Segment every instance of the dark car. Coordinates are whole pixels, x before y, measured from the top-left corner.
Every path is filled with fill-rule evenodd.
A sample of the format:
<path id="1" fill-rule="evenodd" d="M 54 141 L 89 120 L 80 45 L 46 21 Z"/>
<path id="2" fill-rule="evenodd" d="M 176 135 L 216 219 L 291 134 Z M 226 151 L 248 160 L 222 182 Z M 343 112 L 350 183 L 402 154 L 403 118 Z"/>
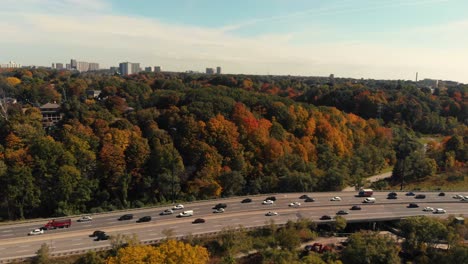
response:
<path id="1" fill-rule="evenodd" d="M 120 221 L 125 220 L 129 220 L 133 219 L 133 214 L 124 214 L 126 215 L 122 215 L 118 220 Z"/>
<path id="2" fill-rule="evenodd" d="M 418 204 L 414 203 L 410 203 L 408 206 L 408 208 L 417 208 L 420 206 Z"/>
<path id="3" fill-rule="evenodd" d="M 397 196 L 397 193 L 395 192 L 391 192 L 387 195 L 390 196 Z"/>
<path id="4" fill-rule="evenodd" d="M 388 194 L 387 199 L 397 199 L 397 196 L 395 195 L 396 196 L 390 195 L 389 196 Z"/>
<path id="5" fill-rule="evenodd" d="M 349 214 L 349 212 L 345 210 L 340 210 L 335 214 L 340 215 L 345 215 Z"/>
<path id="6" fill-rule="evenodd" d="M 144 222 L 148 222 L 152 220 L 152 217 L 150 216 L 144 216 L 140 218 L 136 221 L 137 223 Z"/>
<path id="7" fill-rule="evenodd" d="M 315 199 L 311 197 L 307 197 L 304 201 L 305 202 L 314 202 L 315 200 Z"/>
<path id="8" fill-rule="evenodd" d="M 275 196 L 271 196 L 266 198 L 263 200 L 267 200 L 276 201 L 276 197 Z"/>
<path id="9" fill-rule="evenodd" d="M 412 192 L 408 192 L 404 195 L 409 196 L 414 196 L 416 195 Z"/>
<path id="10" fill-rule="evenodd" d="M 250 198 L 246 198 L 242 200 L 241 203 L 248 203 L 252 202 L 252 199 Z"/>
<path id="11" fill-rule="evenodd" d="M 331 220 L 332 218 L 332 217 L 328 215 L 324 215 L 319 219 L 322 220 Z"/>
<path id="12" fill-rule="evenodd" d="M 223 208 L 224 210 L 227 206 L 227 204 L 223 203 L 219 203 L 217 204 L 212 208 L 214 209 L 218 209 Z"/>
<path id="13" fill-rule="evenodd" d="M 107 240 L 111 237 L 104 232 L 100 232 L 102 233 L 98 233 L 96 237 L 95 241 Z"/>
<path id="14" fill-rule="evenodd" d="M 192 223 L 194 224 L 201 223 L 205 223 L 205 219 L 199 218 L 195 219 Z"/>
<path id="15" fill-rule="evenodd" d="M 445 193 L 443 192 L 441 192 L 437 195 L 440 196 L 445 196 Z"/>
<path id="16" fill-rule="evenodd" d="M 357 205 L 355 205 L 351 207 L 351 210 L 361 210 L 361 206 Z"/>
<path id="17" fill-rule="evenodd" d="M 103 231 L 98 230 L 94 231 L 91 235 L 88 236 L 91 237 L 95 237 L 99 234 L 102 233 L 106 233 Z"/>
<path id="18" fill-rule="evenodd" d="M 303 195 L 302 195 L 298 198 L 301 199 L 305 199 L 309 198 L 309 196 L 305 194 Z"/>
<path id="19" fill-rule="evenodd" d="M 415 196 L 415 199 L 425 199 L 426 197 L 427 196 L 423 194 L 419 194 Z"/>

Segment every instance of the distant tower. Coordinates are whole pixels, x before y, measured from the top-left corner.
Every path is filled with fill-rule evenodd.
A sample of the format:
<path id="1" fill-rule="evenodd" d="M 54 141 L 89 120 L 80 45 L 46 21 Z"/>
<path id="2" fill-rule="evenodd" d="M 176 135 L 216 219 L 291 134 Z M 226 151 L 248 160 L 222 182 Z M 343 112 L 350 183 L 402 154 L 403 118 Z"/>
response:
<path id="1" fill-rule="evenodd" d="M 221 74 L 221 67 L 219 66 L 217 67 L 216 68 L 216 72 L 217 74 Z"/>
<path id="2" fill-rule="evenodd" d="M 55 63 L 52 63 L 52 67 L 50 68 L 55 69 L 56 68 Z"/>
<path id="3" fill-rule="evenodd" d="M 439 80 L 436 80 L 435 85 L 436 88 L 438 88 L 439 84 Z"/>
<path id="4" fill-rule="evenodd" d="M 418 79 L 418 72 L 416 72 L 416 78 L 415 80 L 417 83 Z"/>

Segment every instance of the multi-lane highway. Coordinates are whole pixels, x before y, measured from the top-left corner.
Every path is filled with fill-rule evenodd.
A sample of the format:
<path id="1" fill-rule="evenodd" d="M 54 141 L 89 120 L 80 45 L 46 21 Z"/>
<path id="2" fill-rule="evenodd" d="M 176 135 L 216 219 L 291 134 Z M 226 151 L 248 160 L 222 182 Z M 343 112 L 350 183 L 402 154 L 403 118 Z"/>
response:
<path id="1" fill-rule="evenodd" d="M 284 223 L 289 220 L 297 220 L 301 218 L 307 218 L 317 222 L 321 222 L 320 217 L 324 215 L 335 216 L 338 210 L 347 210 L 350 214 L 342 216 L 349 221 L 354 221 L 374 219 L 393 219 L 417 215 L 443 216 L 450 215 L 468 215 L 468 204 L 452 197 L 456 193 L 446 193 L 446 196 L 438 196 L 438 192 L 420 192 L 426 194 L 426 199 L 417 199 L 413 196 L 405 196 L 405 193 L 398 193 L 398 199 L 386 199 L 388 193 L 380 192 L 373 195 L 376 199 L 376 204 L 363 204 L 363 197 L 355 197 L 356 192 L 338 192 L 336 193 L 305 193 L 311 197 L 315 198 L 316 202 L 306 202 L 298 198 L 304 193 L 296 193 L 276 194 L 277 201 L 272 205 L 263 205 L 262 201 L 269 195 L 250 197 L 253 201 L 249 203 L 240 203 L 245 197 L 196 202 L 185 204 L 185 209 L 176 211 L 171 215 L 160 215 L 161 211 L 172 206 L 93 215 L 93 221 L 80 223 L 76 221 L 79 217 L 72 218 L 73 222 L 71 228 L 67 228 L 45 231 L 43 235 L 26 236 L 30 230 L 43 226 L 48 221 L 6 225 L 0 225 L 0 262 L 10 258 L 32 256 L 43 243 L 48 244 L 51 249 L 52 253 L 94 248 L 109 245 L 109 241 L 94 241 L 89 235 L 96 230 L 106 231 L 109 235 L 122 234 L 136 234 L 141 241 L 164 238 L 164 230 L 172 229 L 175 236 L 204 233 L 218 231 L 226 227 L 236 227 L 240 225 L 247 227 L 262 226 L 272 218 L 277 223 Z M 438 215 L 421 210 L 427 206 L 444 209 L 448 212 L 444 215 Z M 225 203 L 227 207 L 224 213 L 213 213 L 212 207 L 219 202 Z M 175 216 L 182 210 L 194 210 L 193 217 L 179 218 Z M 118 221 L 119 217 L 126 213 L 134 213 L 134 220 Z M 145 215 L 151 216 L 153 221 L 142 223 L 136 223 L 137 219 Z M 191 224 L 195 218 L 204 218 L 207 222 L 203 224 Z M 288 207 L 290 202 L 301 202 L 301 207 Z M 340 196 L 343 201 L 329 201 L 333 196 Z M 408 208 L 408 203 L 417 203 L 420 208 Z M 278 216 L 265 216 L 268 211 L 278 212 Z M 363 210 L 349 210 L 354 205 L 360 205 Z"/>

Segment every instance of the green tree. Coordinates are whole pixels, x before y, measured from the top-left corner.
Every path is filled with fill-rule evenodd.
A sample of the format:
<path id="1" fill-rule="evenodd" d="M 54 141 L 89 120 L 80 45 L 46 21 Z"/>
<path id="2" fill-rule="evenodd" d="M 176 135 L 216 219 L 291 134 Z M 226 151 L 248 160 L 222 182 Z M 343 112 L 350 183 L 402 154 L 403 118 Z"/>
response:
<path id="1" fill-rule="evenodd" d="M 411 254 L 416 254 L 420 252 L 426 253 L 426 248 L 434 248 L 436 244 L 443 240 L 447 240 L 448 236 L 448 230 L 446 226 L 437 219 L 429 217 L 424 216 L 408 217 L 400 222 L 400 227 L 402 234 L 405 239 L 403 246 L 404 249 Z"/>
<path id="2" fill-rule="evenodd" d="M 401 262 L 398 256 L 398 248 L 396 243 L 392 238 L 380 235 L 376 232 L 359 232 L 352 234 L 349 238 L 349 243 L 342 253 L 342 259 L 344 264 L 397 264 Z"/>
<path id="3" fill-rule="evenodd" d="M 36 253 L 36 255 L 33 261 L 34 264 L 48 264 L 51 262 L 50 255 L 50 249 L 48 245 L 44 243 L 41 246 Z"/>

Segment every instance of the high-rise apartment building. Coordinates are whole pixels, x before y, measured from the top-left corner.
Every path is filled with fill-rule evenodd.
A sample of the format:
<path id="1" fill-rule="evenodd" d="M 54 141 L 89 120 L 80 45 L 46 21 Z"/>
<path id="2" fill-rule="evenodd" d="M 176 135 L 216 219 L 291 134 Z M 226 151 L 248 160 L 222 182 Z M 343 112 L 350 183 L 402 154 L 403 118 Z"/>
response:
<path id="1" fill-rule="evenodd" d="M 77 69 L 77 61 L 75 59 L 71 59 L 70 63 L 71 69 Z"/>
<path id="2" fill-rule="evenodd" d="M 212 68 L 206 68 L 206 74 L 214 74 L 214 69 Z"/>
<path id="3" fill-rule="evenodd" d="M 152 67 L 145 67 L 145 72 L 152 72 Z"/>
<path id="4" fill-rule="evenodd" d="M 99 70 L 99 64 L 97 63 L 89 63 L 89 69 L 87 70 L 91 71 L 95 71 Z"/>
<path id="5" fill-rule="evenodd" d="M 216 68 L 216 72 L 217 74 L 221 74 L 221 67 L 219 66 L 217 67 Z"/>
<path id="6" fill-rule="evenodd" d="M 52 63 L 51 68 L 54 69 L 56 68 L 55 63 Z"/>
<path id="7" fill-rule="evenodd" d="M 158 73 L 161 72 L 161 67 L 159 66 L 155 66 L 154 68 L 154 72 Z"/>
<path id="8" fill-rule="evenodd" d="M 119 70 L 121 75 L 129 75 L 134 74 L 140 72 L 140 64 L 138 63 L 122 62 L 124 63 L 119 63 Z"/>
<path id="9" fill-rule="evenodd" d="M 73 69 L 71 68 L 71 64 L 67 63 L 66 65 L 66 69 L 69 70 Z"/>
<path id="10" fill-rule="evenodd" d="M 58 70 L 63 70 L 64 68 L 64 67 L 63 63 L 55 63 L 55 68 Z"/>
<path id="11" fill-rule="evenodd" d="M 21 64 L 18 64 L 12 61 L 8 62 L 10 63 L 4 64 L 0 64 L 0 68 L 21 68 Z"/>
<path id="12" fill-rule="evenodd" d="M 84 62 L 78 61 L 77 63 L 76 70 L 78 70 L 80 72 L 87 72 L 89 69 L 89 64 L 88 62 Z"/>

